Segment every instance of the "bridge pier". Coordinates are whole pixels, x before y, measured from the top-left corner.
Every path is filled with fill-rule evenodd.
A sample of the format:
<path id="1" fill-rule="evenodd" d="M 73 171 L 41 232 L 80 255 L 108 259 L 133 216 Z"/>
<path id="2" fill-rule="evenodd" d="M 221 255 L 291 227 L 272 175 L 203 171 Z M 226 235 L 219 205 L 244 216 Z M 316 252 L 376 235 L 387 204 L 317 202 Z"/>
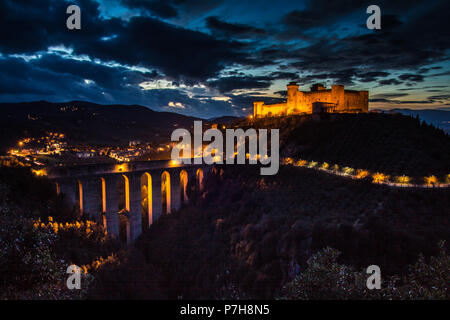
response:
<path id="1" fill-rule="evenodd" d="M 172 172 L 170 176 L 171 192 L 171 210 L 179 210 L 181 203 L 181 196 L 180 191 L 181 193 L 180 180 L 180 170 L 177 170 Z"/>
<path id="2" fill-rule="evenodd" d="M 70 205 L 74 206 L 76 203 L 76 191 L 75 186 L 76 188 L 75 182 L 71 181 L 64 181 L 59 184 L 59 189 L 62 194 L 64 194 L 65 198 L 68 202 Z"/>
<path id="3" fill-rule="evenodd" d="M 130 232 L 130 241 L 133 243 L 142 232 L 142 217 L 141 194 L 141 176 L 137 174 L 133 174 L 135 175 L 130 175 L 130 187 L 129 191 L 130 195 L 130 208 L 128 218 L 129 216 Z"/>
<path id="4" fill-rule="evenodd" d="M 159 219 L 159 218 L 162 214 L 162 205 L 161 184 L 161 176 L 162 172 L 159 171 L 152 175 L 153 187 L 152 193 L 153 199 L 153 219 L 152 223 L 153 223 Z"/>
<path id="5" fill-rule="evenodd" d="M 100 197 L 99 193 L 100 181 L 97 179 L 88 179 L 84 180 L 80 180 L 83 186 L 84 198 L 84 208 L 83 213 L 89 217 L 90 219 L 94 219 L 95 221 L 99 221 L 100 205 L 99 207 L 100 201 Z"/>
<path id="6" fill-rule="evenodd" d="M 115 175 L 105 176 L 105 198 L 106 206 L 105 210 L 107 230 L 108 234 L 114 237 L 119 237 L 119 228 L 118 205 L 118 201 L 117 180 L 117 176 Z"/>

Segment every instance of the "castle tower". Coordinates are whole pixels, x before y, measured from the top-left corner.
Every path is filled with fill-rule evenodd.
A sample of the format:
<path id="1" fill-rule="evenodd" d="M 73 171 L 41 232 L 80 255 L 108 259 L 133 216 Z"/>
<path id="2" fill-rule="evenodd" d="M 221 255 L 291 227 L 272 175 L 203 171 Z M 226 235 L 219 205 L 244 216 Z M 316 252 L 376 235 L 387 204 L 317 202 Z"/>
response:
<path id="1" fill-rule="evenodd" d="M 263 108 L 264 102 L 258 101 L 257 102 L 253 102 L 254 109 L 254 113 L 253 114 L 254 118 L 255 118 L 263 116 Z"/>
<path id="2" fill-rule="evenodd" d="M 294 111 L 296 108 L 297 98 L 297 94 L 299 87 L 295 82 L 290 82 L 287 86 L 287 114 L 295 113 L 294 112 Z"/>
<path id="3" fill-rule="evenodd" d="M 345 96 L 345 92 L 344 85 L 332 85 L 331 91 L 331 95 L 332 103 L 336 103 L 336 109 L 341 112 L 346 110 Z"/>
<path id="4" fill-rule="evenodd" d="M 361 112 L 368 112 L 368 98 L 369 92 L 367 91 L 359 91 L 360 97 L 361 95 L 362 103 L 362 108 Z"/>

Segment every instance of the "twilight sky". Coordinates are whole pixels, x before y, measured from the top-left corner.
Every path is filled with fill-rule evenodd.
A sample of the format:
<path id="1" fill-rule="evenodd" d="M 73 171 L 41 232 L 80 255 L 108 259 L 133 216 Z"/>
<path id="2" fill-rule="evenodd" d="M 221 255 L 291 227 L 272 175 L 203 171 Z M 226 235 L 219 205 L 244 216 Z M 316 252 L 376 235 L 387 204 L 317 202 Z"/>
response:
<path id="1" fill-rule="evenodd" d="M 158 111 L 170 111 L 206 118 L 224 115 L 246 115 L 252 113 L 252 101 L 279 102 L 284 96 L 288 81 L 298 81 L 301 90 L 308 90 L 311 84 L 319 81 L 328 87 L 334 83 L 358 90 L 370 90 L 370 108 L 445 108 L 450 110 L 450 0 L 393 0 L 360 1 L 301 0 L 279 1 L 267 0 L 38 0 L 1 0 L 0 5 L 0 102 L 13 102 L 43 100 L 55 102 L 83 100 L 107 104 L 140 104 Z M 374 31 L 366 29 L 366 8 L 372 4 L 380 5 L 382 15 L 382 29 Z M 66 25 L 66 7 L 75 3 L 81 7 L 81 30 L 67 30 Z"/>

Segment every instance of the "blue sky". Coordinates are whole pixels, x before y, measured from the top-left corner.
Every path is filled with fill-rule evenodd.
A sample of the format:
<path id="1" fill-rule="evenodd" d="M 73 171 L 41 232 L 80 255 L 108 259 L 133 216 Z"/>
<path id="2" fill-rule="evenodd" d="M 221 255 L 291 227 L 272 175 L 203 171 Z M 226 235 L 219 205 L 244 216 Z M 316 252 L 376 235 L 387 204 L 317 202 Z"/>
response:
<path id="1" fill-rule="evenodd" d="M 224 115 L 246 115 L 252 112 L 252 101 L 261 100 L 271 103 L 283 100 L 286 83 L 297 80 L 301 90 L 308 90 L 313 83 L 344 84 L 347 88 L 370 91 L 370 108 L 404 108 L 421 109 L 450 107 L 449 19 L 450 3 L 446 1 L 378 1 L 382 15 L 382 30 L 368 30 L 365 25 L 367 17 L 366 8 L 371 2 L 350 0 L 338 1 L 296 1 L 138 0 L 62 0 L 20 1 L 4 0 L 0 5 L 0 102 L 13 102 L 43 100 L 57 102 L 84 100 L 106 104 L 140 104 L 159 111 L 170 111 L 206 118 Z M 82 30 L 67 31 L 65 10 L 70 3 L 80 5 Z"/>

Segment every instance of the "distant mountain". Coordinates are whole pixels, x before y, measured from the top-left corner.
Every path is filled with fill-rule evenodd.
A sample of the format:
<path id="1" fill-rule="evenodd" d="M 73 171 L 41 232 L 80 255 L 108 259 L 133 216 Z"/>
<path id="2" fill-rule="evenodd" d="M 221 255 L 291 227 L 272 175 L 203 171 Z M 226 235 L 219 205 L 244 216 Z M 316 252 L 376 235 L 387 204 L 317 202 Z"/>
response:
<path id="1" fill-rule="evenodd" d="M 76 101 L 57 103 L 52 103 L 44 101 L 16 103 L 0 103 L 0 149 L 4 150 L 14 145 L 19 138 L 29 136 L 35 136 L 43 134 L 47 131 L 60 132 L 65 134 L 71 143 L 110 144 L 126 144 L 131 140 L 162 141 L 169 139 L 172 131 L 177 128 L 184 128 L 188 129 L 193 125 L 193 121 L 201 119 L 168 112 L 157 112 L 145 107 L 137 105 L 102 105 L 88 102 Z"/>
<path id="2" fill-rule="evenodd" d="M 223 124 L 229 124 L 239 120 L 243 118 L 232 116 L 223 116 L 221 117 L 213 118 L 209 119 L 209 122 L 211 122 Z"/>
<path id="3" fill-rule="evenodd" d="M 391 111 L 397 112 L 415 117 L 418 115 L 420 119 L 430 124 L 434 125 L 434 126 L 443 130 L 447 133 L 450 133 L 450 108 L 441 108 L 439 109 L 426 109 L 422 110 L 402 109 L 394 109 Z"/>

